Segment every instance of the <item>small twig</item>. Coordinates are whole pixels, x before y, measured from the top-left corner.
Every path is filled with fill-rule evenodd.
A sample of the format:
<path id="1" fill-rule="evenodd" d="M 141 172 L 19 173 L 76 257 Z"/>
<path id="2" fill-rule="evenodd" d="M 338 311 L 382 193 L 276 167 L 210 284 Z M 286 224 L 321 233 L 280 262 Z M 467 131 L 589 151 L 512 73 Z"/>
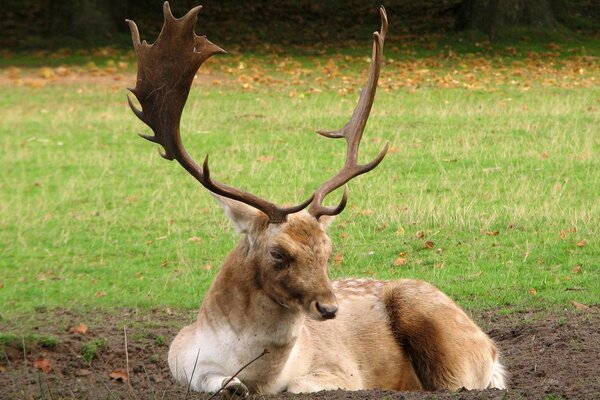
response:
<path id="1" fill-rule="evenodd" d="M 40 398 L 43 400 L 47 399 L 44 393 L 44 390 L 42 382 L 41 373 L 39 370 L 37 374 L 37 379 L 40 391 Z"/>
<path id="2" fill-rule="evenodd" d="M 44 379 L 46 383 L 47 388 L 50 399 L 51 400 L 55 400 L 55 397 L 50 386 L 50 383 L 48 379 L 44 378 Z"/>
<path id="3" fill-rule="evenodd" d="M 24 337 L 25 336 L 21 335 L 22 346 L 24 361 L 25 365 L 27 365 L 26 347 Z"/>
<path id="4" fill-rule="evenodd" d="M 184 400 L 186 400 L 190 392 L 191 387 L 193 378 L 197 364 L 199 356 L 200 350 L 201 350 L 199 346 L 197 353 L 194 365 L 191 376 L 189 379 L 189 380 Z"/>
<path id="5" fill-rule="evenodd" d="M 210 400 L 212 399 L 222 391 L 223 391 L 230 382 L 234 379 L 245 369 L 259 359 L 269 353 L 268 349 L 264 349 L 262 353 L 249 362 L 243 366 L 231 377 L 225 382 L 223 383 L 222 387 L 213 394 L 206 400 Z"/>
<path id="6" fill-rule="evenodd" d="M 153 395 L 154 400 L 158 399 L 157 398 L 157 397 L 154 385 L 153 385 L 146 368 L 145 369 L 145 364 L 142 364 L 142 367 L 144 371 L 146 378 L 150 384 L 150 385 Z"/>
<path id="7" fill-rule="evenodd" d="M 125 349 L 126 362 L 126 366 L 127 380 L 128 388 L 131 392 L 132 388 L 130 376 L 128 350 L 128 343 L 126 327 L 125 325 L 123 329 L 124 333 Z"/>

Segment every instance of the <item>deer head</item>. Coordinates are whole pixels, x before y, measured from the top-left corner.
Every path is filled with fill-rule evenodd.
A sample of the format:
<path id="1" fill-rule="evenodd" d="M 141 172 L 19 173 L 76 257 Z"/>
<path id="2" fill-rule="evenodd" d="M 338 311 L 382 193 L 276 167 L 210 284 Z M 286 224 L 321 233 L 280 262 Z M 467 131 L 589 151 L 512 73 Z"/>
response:
<path id="1" fill-rule="evenodd" d="M 179 128 L 181 115 L 187 99 L 195 73 L 203 62 L 213 55 L 226 52 L 202 36 L 196 36 L 194 28 L 201 6 L 195 7 L 180 19 L 173 17 L 168 2 L 164 2 L 164 24 L 156 43 L 141 42 L 137 27 L 133 21 L 127 20 L 138 60 L 137 85 L 131 90 L 143 108 L 139 110 L 128 97 L 129 104 L 136 116 L 152 129 L 154 136 L 140 135 L 146 139 L 163 146 L 162 158 L 175 160 L 215 196 L 242 235 L 241 250 L 237 254 L 243 267 L 252 270 L 256 290 L 261 290 L 273 301 L 285 309 L 302 311 L 315 319 L 328 319 L 336 316 L 337 304 L 327 274 L 327 261 L 331 254 L 331 242 L 325 231 L 332 218 L 343 211 L 347 202 L 347 185 L 339 204 L 333 208 L 322 205 L 325 197 L 357 176 L 373 169 L 382 161 L 387 151 L 387 144 L 374 160 L 366 164 L 358 164 L 358 150 L 365 126 L 373 103 L 382 61 L 382 52 L 387 26 L 387 19 L 384 8 L 380 7 L 381 31 L 374 33 L 372 56 L 366 87 L 362 91 L 357 105 L 348 123 L 341 130 L 317 132 L 327 138 L 344 138 L 347 144 L 346 161 L 337 174 L 321 185 L 307 200 L 296 206 L 281 207 L 243 190 L 231 187 L 212 179 L 207 155 L 201 167 L 192 159 L 182 143 Z"/>

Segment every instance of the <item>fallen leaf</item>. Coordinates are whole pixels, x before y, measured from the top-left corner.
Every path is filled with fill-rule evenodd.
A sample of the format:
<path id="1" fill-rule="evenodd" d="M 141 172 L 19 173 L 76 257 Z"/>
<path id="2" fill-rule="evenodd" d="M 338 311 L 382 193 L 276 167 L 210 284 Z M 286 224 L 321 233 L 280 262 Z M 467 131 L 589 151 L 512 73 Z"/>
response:
<path id="1" fill-rule="evenodd" d="M 536 289 L 534 288 L 530 288 L 529 290 L 529 294 L 532 295 L 536 295 L 537 293 Z"/>
<path id="2" fill-rule="evenodd" d="M 334 256 L 333 262 L 335 265 L 339 265 L 343 263 L 344 257 L 343 253 L 339 253 Z"/>
<path id="3" fill-rule="evenodd" d="M 394 262 L 393 264 L 396 266 L 402 266 L 407 264 L 407 259 L 403 257 L 398 257 Z"/>
<path id="4" fill-rule="evenodd" d="M 543 151 L 540 155 L 541 159 L 544 160 L 548 158 L 549 157 L 549 153 L 547 151 Z"/>
<path id="5" fill-rule="evenodd" d="M 88 376 L 88 375 L 92 374 L 92 371 L 85 369 L 78 369 L 80 370 L 76 371 L 76 375 L 82 377 Z"/>
<path id="6" fill-rule="evenodd" d="M 202 239 L 203 238 L 199 237 L 193 236 L 195 237 L 190 237 L 188 240 L 188 242 L 191 242 L 198 243 L 202 241 Z"/>
<path id="7" fill-rule="evenodd" d="M 583 239 L 576 243 L 577 248 L 578 247 L 582 247 L 586 246 L 587 242 L 585 239 Z"/>
<path id="8" fill-rule="evenodd" d="M 55 73 L 59 76 L 64 77 L 69 75 L 69 69 L 64 66 L 60 66 L 55 69 Z"/>
<path id="9" fill-rule="evenodd" d="M 434 242 L 432 241 L 427 241 L 424 243 L 424 247 L 430 249 L 434 247 Z"/>
<path id="10" fill-rule="evenodd" d="M 573 300 L 572 299 L 571 303 L 576 309 L 581 310 L 585 310 L 589 309 L 589 306 L 585 304 L 577 302 Z"/>
<path id="11" fill-rule="evenodd" d="M 106 296 L 106 292 L 102 291 L 97 291 L 95 294 L 96 297 L 102 297 Z"/>
<path id="12" fill-rule="evenodd" d="M 498 236 L 499 232 L 500 231 L 488 231 L 487 230 L 486 235 L 491 236 Z"/>
<path id="13" fill-rule="evenodd" d="M 275 158 L 274 156 L 268 155 L 262 155 L 257 158 L 257 161 L 262 162 L 270 162 L 274 160 Z"/>
<path id="14" fill-rule="evenodd" d="M 110 373 L 110 378 L 121 382 L 127 382 L 128 380 L 128 372 L 122 369 L 117 369 Z"/>
<path id="15" fill-rule="evenodd" d="M 571 271 L 576 274 L 583 272 L 582 271 L 582 267 L 581 265 L 577 265 L 573 267 Z"/>
<path id="16" fill-rule="evenodd" d="M 55 73 L 54 72 L 51 68 L 47 67 L 41 67 L 39 71 L 39 76 L 45 79 L 51 79 L 55 77 Z"/>
<path id="17" fill-rule="evenodd" d="M 418 239 L 420 239 L 424 238 L 424 232 L 422 231 L 418 231 L 416 235 Z"/>
<path id="18" fill-rule="evenodd" d="M 213 264 L 209 263 L 204 265 L 200 268 L 206 271 L 208 271 L 212 269 L 212 265 Z"/>
<path id="19" fill-rule="evenodd" d="M 6 368 L 4 366 L 0 366 L 0 373 L 2 373 L 6 371 Z"/>
<path id="20" fill-rule="evenodd" d="M 41 359 L 38 359 L 33 362 L 33 367 L 40 370 L 45 374 L 46 374 L 50 373 L 52 369 L 51 364 L 49 359 L 45 358 Z"/>
<path id="21" fill-rule="evenodd" d="M 69 329 L 69 332 L 84 335 L 87 333 L 88 329 L 88 328 L 85 324 L 81 323 L 80 324 Z"/>
<path id="22" fill-rule="evenodd" d="M 0 288 L 1 290 L 4 286 L 4 283 L 2 282 L 0 282 Z"/>

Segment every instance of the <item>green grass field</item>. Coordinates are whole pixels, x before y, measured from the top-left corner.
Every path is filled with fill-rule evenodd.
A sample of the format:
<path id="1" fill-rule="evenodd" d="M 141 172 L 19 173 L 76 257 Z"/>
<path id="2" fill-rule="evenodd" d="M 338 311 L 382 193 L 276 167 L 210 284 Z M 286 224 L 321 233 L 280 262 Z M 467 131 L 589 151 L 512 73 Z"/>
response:
<path id="1" fill-rule="evenodd" d="M 506 56 L 464 55 L 413 55 L 392 46 L 361 150 L 364 161 L 374 156 L 385 142 L 390 142 L 391 152 L 376 170 L 351 182 L 349 206 L 330 231 L 336 248 L 330 271 L 332 277 L 418 278 L 432 282 L 469 309 L 575 308 L 572 302 L 597 305 L 600 292 L 600 78 L 598 54 L 580 50 L 556 56 L 543 53 L 507 60 Z M 26 82 L 37 70 L 19 70 L 22 81 L 6 79 L 0 86 L 0 287 L 0 315 L 11 320 L 30 315 L 39 307 L 108 310 L 121 307 L 194 309 L 198 307 L 219 266 L 238 240 L 221 210 L 205 190 L 178 165 L 161 159 L 154 145 L 139 138 L 135 133 L 149 131 L 127 108 L 125 87 L 134 85 L 130 58 L 127 76 L 113 83 L 80 76 L 72 82 L 39 85 Z M 182 124 L 183 140 L 197 160 L 209 152 L 214 177 L 280 203 L 293 203 L 305 198 L 343 163 L 345 143 L 323 139 L 311 131 L 338 128 L 350 117 L 368 60 L 351 48 L 328 64 L 328 56 L 258 55 L 211 60 L 201 83 L 193 88 Z M 339 200 L 339 193 L 331 195 L 332 204 Z M 6 66 L 0 75 L 11 74 Z"/>

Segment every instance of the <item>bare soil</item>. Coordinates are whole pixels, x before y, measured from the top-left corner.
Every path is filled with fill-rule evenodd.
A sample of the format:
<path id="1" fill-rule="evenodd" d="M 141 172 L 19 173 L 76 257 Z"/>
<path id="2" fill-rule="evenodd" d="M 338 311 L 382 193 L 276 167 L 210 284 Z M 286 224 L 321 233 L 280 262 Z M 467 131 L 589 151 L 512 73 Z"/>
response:
<path id="1" fill-rule="evenodd" d="M 186 393 L 186 388 L 173 383 L 166 361 L 168 346 L 178 329 L 193 318 L 193 314 L 166 310 L 145 311 L 121 310 L 110 313 L 80 313 L 64 310 L 46 310 L 42 308 L 29 320 L 0 320 L 0 399 L 208 399 L 208 394 Z M 600 306 L 595 306 L 584 310 L 555 312 L 532 311 L 503 315 L 497 310 L 478 313 L 475 318 L 486 331 L 495 339 L 502 350 L 510 375 L 510 389 L 505 391 L 497 390 L 423 393 L 413 392 L 369 391 L 352 392 L 334 391 L 300 395 L 286 393 L 276 396 L 260 396 L 261 399 L 329 399 L 340 400 L 363 399 L 570 399 L 600 399 Z M 83 323 L 88 327 L 86 334 L 71 329 Z M 89 363 L 83 355 L 94 356 Z M 21 334 L 23 329 L 32 334 Z"/>

